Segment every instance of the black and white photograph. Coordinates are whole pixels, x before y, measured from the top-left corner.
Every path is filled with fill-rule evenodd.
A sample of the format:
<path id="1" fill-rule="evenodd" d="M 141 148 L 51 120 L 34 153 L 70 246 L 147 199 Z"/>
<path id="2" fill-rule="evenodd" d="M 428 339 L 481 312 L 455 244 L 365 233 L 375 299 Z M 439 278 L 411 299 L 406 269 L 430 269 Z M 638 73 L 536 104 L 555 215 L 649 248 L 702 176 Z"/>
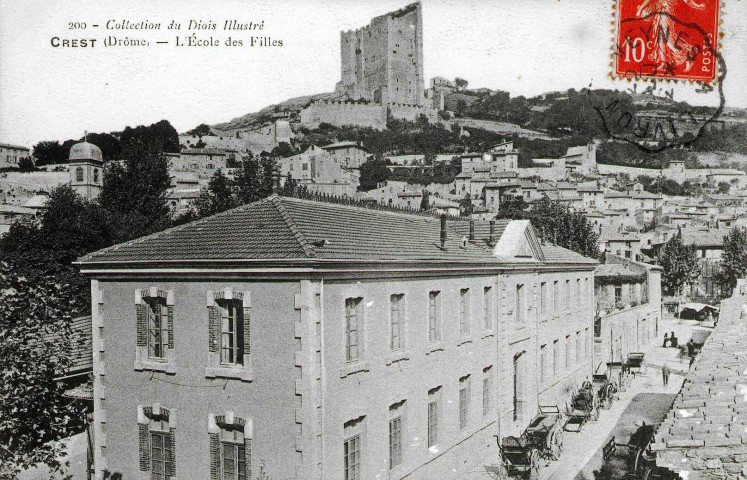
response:
<path id="1" fill-rule="evenodd" d="M 193 0 L 0 0 L 0 480 L 747 480 L 747 1 L 741 0 Z"/>

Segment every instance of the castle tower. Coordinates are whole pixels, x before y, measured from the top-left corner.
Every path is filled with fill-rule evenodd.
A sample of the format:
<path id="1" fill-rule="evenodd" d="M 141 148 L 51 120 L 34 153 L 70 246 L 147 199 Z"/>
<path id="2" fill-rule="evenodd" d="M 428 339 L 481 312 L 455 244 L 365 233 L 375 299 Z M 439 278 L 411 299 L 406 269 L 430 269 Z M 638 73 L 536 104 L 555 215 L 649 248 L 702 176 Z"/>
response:
<path id="1" fill-rule="evenodd" d="M 423 66 L 422 6 L 419 1 L 396 11 L 373 18 L 368 26 L 355 30 L 341 32 L 341 80 L 338 84 L 336 90 L 354 100 L 361 99 L 383 104 L 398 103 L 413 105 L 425 105 Z"/>
<path id="2" fill-rule="evenodd" d="M 101 151 L 96 145 L 84 141 L 76 144 L 71 147 L 69 157 L 69 165 L 70 183 L 73 189 L 85 199 L 90 200 L 97 198 L 103 185 L 103 159 Z"/>

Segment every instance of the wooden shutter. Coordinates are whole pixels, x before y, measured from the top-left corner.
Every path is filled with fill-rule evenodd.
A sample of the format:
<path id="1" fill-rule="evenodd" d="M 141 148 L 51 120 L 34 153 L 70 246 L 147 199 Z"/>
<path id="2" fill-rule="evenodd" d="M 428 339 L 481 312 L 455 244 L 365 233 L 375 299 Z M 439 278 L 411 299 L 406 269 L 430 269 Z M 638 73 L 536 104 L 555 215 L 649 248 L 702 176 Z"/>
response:
<path id="1" fill-rule="evenodd" d="M 148 330 L 148 304 L 143 300 L 138 304 L 136 304 L 136 319 L 137 341 L 137 346 L 142 347 L 147 346 Z"/>
<path id="2" fill-rule="evenodd" d="M 146 472 L 150 470 L 150 449 L 149 426 L 146 424 L 138 424 L 139 430 L 139 461 L 140 471 Z"/>
<path id="3" fill-rule="evenodd" d="M 243 345 L 244 361 L 246 362 L 250 354 L 250 342 L 251 320 L 250 307 L 243 307 Z"/>
<path id="4" fill-rule="evenodd" d="M 252 456 L 251 450 L 252 444 L 251 445 L 252 439 L 245 437 L 244 444 L 245 451 L 246 473 L 246 478 L 251 480 L 252 476 L 251 456 Z M 246 431 L 245 434 L 246 436 Z"/>
<path id="5" fill-rule="evenodd" d="M 209 436 L 209 451 L 210 473 L 210 480 L 221 480 L 221 467 L 220 446 L 221 448 L 220 439 L 220 433 L 211 433 Z"/>
<path id="6" fill-rule="evenodd" d="M 175 429 L 171 428 L 168 435 L 166 437 L 167 453 L 167 459 L 169 463 L 166 465 L 169 467 L 166 472 L 167 477 L 172 477 L 176 476 L 177 469 L 176 466 L 175 443 Z"/>
<path id="7" fill-rule="evenodd" d="M 219 311 L 217 306 L 213 305 L 208 307 L 208 318 L 209 322 L 208 326 L 209 330 L 209 351 L 214 352 L 218 351 L 218 340 L 220 337 L 220 332 Z"/>
<path id="8" fill-rule="evenodd" d="M 174 349 L 174 305 L 167 305 L 167 317 L 168 339 L 168 349 Z"/>

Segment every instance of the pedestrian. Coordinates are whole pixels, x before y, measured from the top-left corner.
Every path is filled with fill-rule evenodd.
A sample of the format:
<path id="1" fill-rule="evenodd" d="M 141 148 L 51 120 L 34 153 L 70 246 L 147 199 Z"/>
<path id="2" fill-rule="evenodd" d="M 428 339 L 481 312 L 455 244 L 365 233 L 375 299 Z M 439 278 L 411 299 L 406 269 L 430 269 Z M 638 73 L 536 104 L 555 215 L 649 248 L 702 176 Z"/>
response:
<path id="1" fill-rule="evenodd" d="M 690 338 L 687 343 L 687 347 L 688 355 L 691 359 L 694 355 L 694 350 L 695 346 L 693 341 L 692 338 Z"/>
<path id="2" fill-rule="evenodd" d="M 663 347 L 666 348 L 669 341 L 668 333 L 665 333 L 663 343 Z"/>
<path id="3" fill-rule="evenodd" d="M 668 382 L 670 371 L 667 365 L 666 364 L 662 367 L 662 371 L 663 385 L 666 386 L 668 385 Z"/>
<path id="4" fill-rule="evenodd" d="M 677 348 L 678 346 L 678 340 L 674 333 L 675 332 L 672 332 L 670 338 L 670 347 Z"/>

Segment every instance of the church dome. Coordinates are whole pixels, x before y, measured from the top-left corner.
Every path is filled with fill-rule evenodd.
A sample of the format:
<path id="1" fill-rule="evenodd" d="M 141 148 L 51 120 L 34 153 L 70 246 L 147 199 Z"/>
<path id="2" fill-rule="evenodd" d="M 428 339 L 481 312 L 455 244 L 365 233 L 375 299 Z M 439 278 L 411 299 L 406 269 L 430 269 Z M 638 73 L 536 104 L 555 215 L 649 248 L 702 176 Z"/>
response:
<path id="1" fill-rule="evenodd" d="M 73 145 L 70 150 L 69 159 L 70 161 L 77 160 L 91 160 L 103 162 L 102 152 L 99 147 L 86 141 L 84 141 Z"/>

